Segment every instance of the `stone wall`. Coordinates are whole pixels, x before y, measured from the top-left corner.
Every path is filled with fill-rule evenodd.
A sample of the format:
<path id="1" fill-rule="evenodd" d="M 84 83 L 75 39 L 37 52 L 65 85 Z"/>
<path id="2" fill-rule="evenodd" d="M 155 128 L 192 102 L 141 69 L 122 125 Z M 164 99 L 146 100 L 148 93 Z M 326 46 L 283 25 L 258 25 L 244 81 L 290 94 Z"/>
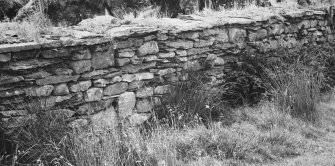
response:
<path id="1" fill-rule="evenodd" d="M 299 47 L 306 44 L 321 44 L 327 42 L 335 42 L 330 17 L 323 11 L 297 11 L 282 15 L 282 19 L 274 18 L 263 20 L 254 20 L 239 18 L 213 25 L 209 25 L 201 21 L 182 20 L 185 28 L 170 30 L 148 27 L 124 26 L 114 28 L 108 31 L 104 37 L 86 32 L 73 31 L 73 37 L 64 37 L 54 40 L 44 40 L 40 43 L 28 43 L 5 45 L 0 45 L 0 109 L 2 116 L 2 125 L 9 128 L 20 126 L 34 119 L 38 111 L 48 111 L 55 116 L 63 116 L 69 120 L 73 126 L 80 126 L 90 124 L 94 126 L 107 125 L 114 125 L 120 122 L 130 125 L 137 125 L 149 118 L 154 107 L 160 105 L 162 97 L 170 91 L 170 83 L 187 80 L 187 71 L 194 70 L 208 70 L 213 80 L 220 79 L 220 71 L 228 61 L 237 61 L 242 53 L 251 56 L 256 53 L 264 54 L 277 49 Z"/>

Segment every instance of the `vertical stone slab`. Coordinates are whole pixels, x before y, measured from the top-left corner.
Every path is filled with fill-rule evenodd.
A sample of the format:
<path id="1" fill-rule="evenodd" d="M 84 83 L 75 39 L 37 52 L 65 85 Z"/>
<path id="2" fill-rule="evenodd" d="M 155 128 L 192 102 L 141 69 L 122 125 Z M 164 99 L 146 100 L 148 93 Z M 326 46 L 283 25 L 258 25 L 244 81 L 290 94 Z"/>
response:
<path id="1" fill-rule="evenodd" d="M 120 119 L 121 118 L 126 118 L 132 115 L 134 107 L 135 107 L 136 101 L 136 97 L 134 93 L 132 92 L 126 92 L 120 95 L 118 103 L 119 109 L 118 111 Z"/>
<path id="2" fill-rule="evenodd" d="M 110 47 L 106 50 L 98 50 L 92 53 L 92 68 L 96 69 L 100 69 L 107 68 L 113 66 L 114 66 L 115 62 L 114 61 L 114 50 L 112 46 L 107 46 Z"/>

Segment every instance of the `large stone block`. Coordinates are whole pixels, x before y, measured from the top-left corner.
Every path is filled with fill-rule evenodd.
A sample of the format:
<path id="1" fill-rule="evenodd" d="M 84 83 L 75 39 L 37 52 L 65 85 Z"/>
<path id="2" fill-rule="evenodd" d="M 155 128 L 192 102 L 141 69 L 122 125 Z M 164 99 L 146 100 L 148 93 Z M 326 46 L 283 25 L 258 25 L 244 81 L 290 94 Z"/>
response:
<path id="1" fill-rule="evenodd" d="M 153 41 L 149 41 L 151 42 L 147 42 L 142 45 L 137 51 L 137 55 L 140 56 L 144 56 L 150 54 L 155 54 L 159 52 L 159 48 L 157 42 Z"/>
<path id="2" fill-rule="evenodd" d="M 119 117 L 121 118 L 125 118 L 131 116 L 133 113 L 134 108 L 136 104 L 136 97 L 134 93 L 132 92 L 126 92 L 122 94 L 121 94 L 119 98 L 118 105 L 119 111 L 118 109 Z"/>
<path id="3" fill-rule="evenodd" d="M 70 65 L 75 74 L 79 74 L 90 71 L 91 67 L 91 61 L 89 60 L 83 60 L 79 61 L 74 61 L 70 62 Z"/>
<path id="4" fill-rule="evenodd" d="M 128 84 L 126 83 L 121 82 L 123 83 L 118 83 L 108 86 L 104 89 L 104 95 L 109 96 L 119 95 L 120 94 L 124 92 L 128 89 Z"/>
<path id="5" fill-rule="evenodd" d="M 95 69 L 101 69 L 110 67 L 114 66 L 114 55 L 113 50 L 114 49 L 110 48 L 106 51 L 97 51 L 92 53 L 92 67 Z"/>
<path id="6" fill-rule="evenodd" d="M 61 96 L 68 95 L 70 93 L 69 90 L 69 89 L 66 83 L 64 83 L 62 84 L 56 85 L 53 92 L 53 95 L 57 96 Z"/>
<path id="7" fill-rule="evenodd" d="M 11 53 L 0 53 L 0 62 L 7 62 L 11 60 Z"/>
<path id="8" fill-rule="evenodd" d="M 103 89 L 101 88 L 92 88 L 88 90 L 87 90 L 84 96 L 84 98 L 86 102 L 99 101 L 102 99 L 103 95 Z"/>
<path id="9" fill-rule="evenodd" d="M 230 28 L 229 31 L 228 35 L 229 37 L 229 41 L 236 44 L 241 48 L 243 48 L 244 45 L 245 47 L 245 41 L 247 36 L 246 31 L 245 29 L 237 28 Z"/>

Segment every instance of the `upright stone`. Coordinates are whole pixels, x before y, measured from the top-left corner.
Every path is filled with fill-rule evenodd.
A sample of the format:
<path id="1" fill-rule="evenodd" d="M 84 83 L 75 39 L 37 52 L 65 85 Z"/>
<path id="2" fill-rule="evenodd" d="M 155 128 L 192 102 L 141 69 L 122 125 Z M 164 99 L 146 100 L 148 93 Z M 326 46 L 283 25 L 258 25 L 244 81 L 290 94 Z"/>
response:
<path id="1" fill-rule="evenodd" d="M 138 56 L 144 56 L 150 54 L 155 54 L 159 52 L 159 48 L 157 42 L 155 41 L 149 41 L 151 42 L 147 42 L 142 45 L 138 50 L 137 52 Z"/>
<path id="2" fill-rule="evenodd" d="M 113 50 L 114 49 L 110 48 L 106 51 L 97 51 L 93 53 L 92 54 L 92 67 L 95 69 L 100 69 L 107 68 L 113 66 L 114 66 L 114 55 Z"/>
<path id="3" fill-rule="evenodd" d="M 126 92 L 122 94 L 121 94 L 119 98 L 118 104 L 119 108 L 119 117 L 124 118 L 131 116 L 136 103 L 136 98 L 134 93 L 132 92 Z"/>

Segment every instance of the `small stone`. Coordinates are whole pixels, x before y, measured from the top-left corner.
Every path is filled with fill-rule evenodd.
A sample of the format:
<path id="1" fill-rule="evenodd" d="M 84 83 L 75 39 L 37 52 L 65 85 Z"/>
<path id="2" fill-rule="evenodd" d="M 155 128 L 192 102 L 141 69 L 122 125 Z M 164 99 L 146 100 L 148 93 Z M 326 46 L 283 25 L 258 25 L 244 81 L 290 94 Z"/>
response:
<path id="1" fill-rule="evenodd" d="M 120 67 L 130 64 L 130 62 L 131 62 L 129 58 L 117 58 L 115 59 L 116 65 L 116 66 Z"/>
<path id="2" fill-rule="evenodd" d="M 104 95 L 109 96 L 119 95 L 120 94 L 124 92 L 128 89 L 128 84 L 126 83 L 117 83 L 106 87 L 104 90 Z"/>
<path id="3" fill-rule="evenodd" d="M 53 74 L 58 75 L 72 75 L 73 71 L 74 70 L 64 67 L 66 68 L 52 68 L 51 71 Z"/>
<path id="4" fill-rule="evenodd" d="M 225 64 L 225 60 L 223 58 L 219 57 L 217 57 L 214 61 L 214 65 L 219 66 L 223 66 Z"/>
<path id="5" fill-rule="evenodd" d="M 138 100 L 136 104 L 136 109 L 138 113 L 147 113 L 152 111 L 153 107 L 152 101 L 151 103 L 148 99 L 144 99 L 142 100 Z"/>
<path id="6" fill-rule="evenodd" d="M 88 123 L 89 123 L 87 119 L 77 119 L 75 120 L 69 124 L 69 126 L 75 129 L 78 129 L 88 125 Z"/>
<path id="7" fill-rule="evenodd" d="M 202 54 L 210 51 L 209 47 L 204 47 L 202 48 L 192 48 L 188 50 L 187 51 L 187 55 L 193 55 Z"/>
<path id="8" fill-rule="evenodd" d="M 151 42 L 147 42 L 142 45 L 138 50 L 137 52 L 138 56 L 144 56 L 150 54 L 155 54 L 159 52 L 159 48 L 157 42 L 153 41 L 149 41 Z"/>
<path id="9" fill-rule="evenodd" d="M 117 57 L 120 58 L 130 58 L 134 56 L 135 56 L 135 51 L 130 51 L 132 52 L 118 52 Z"/>
<path id="10" fill-rule="evenodd" d="M 152 35 L 144 37 L 144 41 L 147 41 L 155 39 L 157 37 L 155 35 Z"/>
<path id="11" fill-rule="evenodd" d="M 187 56 L 187 51 L 183 50 L 180 50 L 176 51 L 176 54 L 181 57 L 183 57 Z"/>
<path id="12" fill-rule="evenodd" d="M 161 76 L 168 75 L 166 74 L 171 74 L 176 72 L 176 69 L 172 68 L 167 68 L 169 69 L 163 69 L 158 71 L 157 74 Z"/>
<path id="13" fill-rule="evenodd" d="M 121 80 L 123 79 L 119 76 L 116 76 L 116 77 L 109 79 L 100 79 L 93 81 L 94 87 L 101 87 L 99 88 L 105 87 L 109 84 L 113 84 L 119 82 L 123 81 Z"/>
<path id="14" fill-rule="evenodd" d="M 122 81 L 127 82 L 132 82 L 136 80 L 137 79 L 135 75 L 133 74 L 125 74 L 123 75 L 122 76 Z"/>
<path id="15" fill-rule="evenodd" d="M 50 113 L 53 117 L 57 118 L 66 119 L 70 118 L 74 116 L 76 112 L 68 109 L 57 109 L 59 110 L 54 110 L 50 111 Z"/>
<path id="16" fill-rule="evenodd" d="M 144 80 L 149 80 L 154 78 L 154 74 L 152 73 L 136 73 L 135 75 L 137 80 L 141 80 L 139 81 Z"/>
<path id="17" fill-rule="evenodd" d="M 124 118 L 125 118 L 132 115 L 136 102 L 136 97 L 134 93 L 132 92 L 126 92 L 122 94 L 121 94 L 119 98 L 118 104 L 119 108 L 118 113 L 119 111 L 119 117 Z"/>
<path id="18" fill-rule="evenodd" d="M 165 34 L 159 34 L 157 37 L 158 40 L 160 41 L 164 41 L 168 39 L 168 36 Z"/>
<path id="19" fill-rule="evenodd" d="M 46 85 L 39 87 L 35 87 L 25 88 L 24 90 L 26 95 L 29 96 L 35 96 L 39 97 L 44 96 L 50 96 L 53 90 L 54 90 L 54 86 L 50 85 Z"/>
<path id="20" fill-rule="evenodd" d="M 189 49 L 193 47 L 194 43 L 191 41 L 178 40 L 178 41 L 171 42 L 167 42 L 166 45 L 173 48 Z"/>
<path id="21" fill-rule="evenodd" d="M 68 95 L 69 93 L 69 89 L 66 83 L 61 84 L 57 85 L 56 85 L 53 92 L 53 95 L 57 96 L 61 96 Z"/>
<path id="22" fill-rule="evenodd" d="M 197 32 L 189 32 L 187 33 L 183 33 L 179 36 L 182 38 L 189 39 L 195 39 L 199 38 L 199 33 Z"/>
<path id="23" fill-rule="evenodd" d="M 213 44 L 215 40 L 215 38 L 211 37 L 207 40 L 200 40 L 194 43 L 194 47 L 204 47 L 213 45 Z"/>
<path id="24" fill-rule="evenodd" d="M 84 96 L 84 98 L 86 102 L 99 101 L 102 99 L 103 95 L 103 89 L 101 88 L 92 88 L 88 90 L 87 90 Z"/>
<path id="25" fill-rule="evenodd" d="M 146 88 L 142 88 L 136 91 L 136 97 L 140 98 L 144 98 L 153 96 L 154 94 L 154 89 L 151 87 L 144 87 Z"/>
<path id="26" fill-rule="evenodd" d="M 76 84 L 71 85 L 69 89 L 70 91 L 75 93 L 76 92 L 85 91 L 89 89 L 92 85 L 92 83 L 89 79 L 88 81 L 82 81 Z"/>
<path id="27" fill-rule="evenodd" d="M 91 67 L 91 61 L 89 60 L 83 60 L 79 61 L 74 61 L 70 62 L 70 65 L 75 74 L 79 74 L 90 71 Z"/>
<path id="28" fill-rule="evenodd" d="M 171 58 L 175 57 L 175 53 L 174 52 L 171 52 L 167 53 L 160 53 L 158 54 L 158 58 Z"/>
<path id="29" fill-rule="evenodd" d="M 0 53 L 0 62 L 7 62 L 11 60 L 11 53 Z"/>
<path id="30" fill-rule="evenodd" d="M 141 58 L 140 58 L 136 56 L 132 57 L 130 60 L 131 64 L 135 65 L 142 64 L 144 59 L 143 57 Z"/>
<path id="31" fill-rule="evenodd" d="M 24 90 L 16 88 L 14 89 L 4 91 L 0 91 L 0 98 L 11 97 L 21 95 L 25 93 Z"/>
<path id="32" fill-rule="evenodd" d="M 150 55 L 152 56 L 148 56 L 144 57 L 144 62 L 146 62 L 157 61 L 158 59 L 156 55 Z"/>
<path id="33" fill-rule="evenodd" d="M 130 83 L 129 82 L 128 90 L 135 90 L 140 88 L 143 87 L 144 83 L 143 81 L 134 81 Z"/>
<path id="34" fill-rule="evenodd" d="M 158 95 L 162 95 L 165 94 L 170 93 L 170 86 L 168 85 L 165 85 L 161 86 L 157 86 L 154 90 L 154 94 Z"/>

